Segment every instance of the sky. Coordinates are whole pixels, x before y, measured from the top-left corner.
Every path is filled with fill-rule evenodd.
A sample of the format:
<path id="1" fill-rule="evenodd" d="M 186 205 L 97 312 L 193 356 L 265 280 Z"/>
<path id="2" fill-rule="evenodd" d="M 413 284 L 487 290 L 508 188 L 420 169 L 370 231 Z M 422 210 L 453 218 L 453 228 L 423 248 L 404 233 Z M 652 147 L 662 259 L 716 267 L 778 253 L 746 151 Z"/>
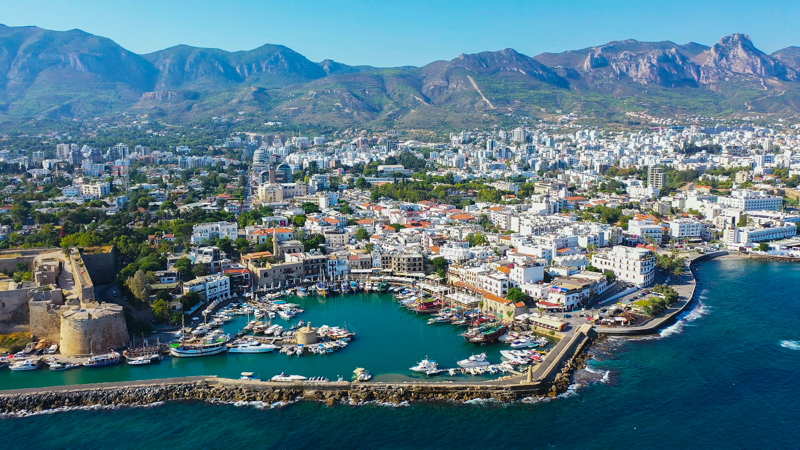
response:
<path id="1" fill-rule="evenodd" d="M 750 35 L 755 45 L 768 53 L 790 45 L 800 45 L 800 0 L 748 0 L 676 0 L 664 1 L 642 0 L 621 1 L 617 0 L 486 0 L 279 0 L 17 0 L 0 3 L 0 23 L 11 26 L 32 25 L 55 30 L 79 29 L 110 38 L 131 51 L 146 53 L 180 44 L 236 50 L 248 50 L 266 43 L 285 45 L 315 61 L 328 58 L 352 65 L 366 64 L 377 66 L 422 65 L 440 59 L 450 59 L 460 54 L 511 47 L 528 55 L 582 48 L 628 38 L 646 41 L 670 40 L 679 43 L 693 41 L 710 45 L 726 34 L 742 32 Z"/>

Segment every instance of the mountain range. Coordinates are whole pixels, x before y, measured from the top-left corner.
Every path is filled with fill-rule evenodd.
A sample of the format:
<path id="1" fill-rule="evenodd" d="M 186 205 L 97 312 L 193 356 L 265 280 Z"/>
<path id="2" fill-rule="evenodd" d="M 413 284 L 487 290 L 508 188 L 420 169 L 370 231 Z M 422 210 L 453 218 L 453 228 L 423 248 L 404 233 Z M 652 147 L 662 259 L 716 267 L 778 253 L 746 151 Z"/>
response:
<path id="1" fill-rule="evenodd" d="M 511 49 L 468 54 L 418 67 L 392 67 L 352 66 L 330 60 L 315 62 L 284 46 L 267 44 L 249 51 L 229 51 L 180 45 L 147 54 L 135 54 L 109 39 L 78 30 L 54 31 L 33 27 L 11 27 L 0 25 L 0 120 L 7 124 L 40 119 L 82 119 L 117 116 L 123 112 L 176 121 L 196 121 L 216 116 L 250 117 L 296 124 L 414 128 L 461 127 L 573 112 L 611 120 L 627 112 L 646 112 L 661 115 L 680 113 L 714 115 L 750 112 L 795 114 L 800 106 L 800 47 L 790 47 L 768 54 L 758 49 L 746 34 L 731 34 L 710 47 L 703 44 L 623 40 L 577 50 L 528 56 Z"/>

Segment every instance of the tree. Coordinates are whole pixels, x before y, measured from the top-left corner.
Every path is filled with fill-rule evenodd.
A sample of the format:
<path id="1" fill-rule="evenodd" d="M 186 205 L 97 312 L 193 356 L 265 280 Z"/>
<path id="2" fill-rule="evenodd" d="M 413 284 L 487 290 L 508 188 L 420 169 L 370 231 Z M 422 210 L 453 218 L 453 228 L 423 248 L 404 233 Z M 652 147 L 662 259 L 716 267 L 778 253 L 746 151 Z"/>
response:
<path id="1" fill-rule="evenodd" d="M 293 216 L 292 221 L 293 225 L 297 227 L 303 227 L 305 224 L 306 220 L 306 216 L 304 215 Z"/>
<path id="2" fill-rule="evenodd" d="M 144 301 L 149 297 L 149 282 L 147 274 L 144 270 L 138 269 L 133 276 L 127 280 L 125 284 L 131 292 L 131 293 L 137 300 Z"/>
<path id="3" fill-rule="evenodd" d="M 466 237 L 470 247 L 480 246 L 487 245 L 488 241 L 486 237 L 483 233 L 471 233 Z"/>
<path id="4" fill-rule="evenodd" d="M 524 302 L 528 302 L 532 300 L 532 299 L 529 295 L 525 293 L 518 287 L 510 288 L 506 296 L 506 297 L 513 302 L 517 302 L 521 301 Z"/>
<path id="5" fill-rule="evenodd" d="M 189 280 L 192 275 L 192 263 L 188 258 L 184 257 L 179 259 L 175 262 L 173 267 L 177 270 L 180 277 L 183 281 Z"/>
<path id="6" fill-rule="evenodd" d="M 159 299 L 151 304 L 151 309 L 156 319 L 160 322 L 166 322 L 170 320 L 170 312 L 169 303 L 163 299 Z"/>
<path id="7" fill-rule="evenodd" d="M 371 186 L 370 185 L 366 180 L 364 177 L 359 177 L 356 181 L 355 186 L 356 188 L 361 189 L 367 189 Z"/>
<path id="8" fill-rule="evenodd" d="M 242 237 L 236 239 L 234 243 L 234 247 L 235 247 L 239 254 L 247 253 L 249 251 L 250 247 L 250 243 L 246 238 Z"/>
<path id="9" fill-rule="evenodd" d="M 448 260 L 443 257 L 437 257 L 430 260 L 435 272 L 439 275 L 442 280 L 446 279 L 447 270 L 449 266 Z"/>
<path id="10" fill-rule="evenodd" d="M 616 278 L 616 274 L 612 271 L 607 269 L 602 272 L 606 278 L 607 281 L 611 283 L 615 281 L 617 277 Z"/>
<path id="11" fill-rule="evenodd" d="M 768 252 L 770 247 L 768 246 L 770 245 L 765 242 L 763 242 L 758 245 L 758 250 L 762 252 Z"/>
<path id="12" fill-rule="evenodd" d="M 355 234 L 355 238 L 359 241 L 363 241 L 369 239 L 370 236 L 366 229 L 362 228 L 364 227 L 360 227 L 356 230 Z"/>
<path id="13" fill-rule="evenodd" d="M 314 249 L 318 249 L 321 245 L 325 243 L 325 237 L 321 234 L 311 234 L 307 236 L 301 241 L 304 247 L 304 251 L 309 251 Z"/>
<path id="14" fill-rule="evenodd" d="M 198 263 L 199 264 L 194 264 L 192 267 L 192 273 L 195 277 L 199 277 L 204 276 L 209 274 L 209 270 L 207 265 L 206 264 Z"/>
<path id="15" fill-rule="evenodd" d="M 739 219 L 737 223 L 737 227 L 743 227 L 747 226 L 748 222 L 748 217 L 746 214 L 742 214 Z"/>
<path id="16" fill-rule="evenodd" d="M 321 211 L 319 207 L 318 204 L 313 203 L 309 202 L 305 202 L 303 203 L 302 203 L 301 207 L 304 211 L 305 215 L 322 212 Z"/>

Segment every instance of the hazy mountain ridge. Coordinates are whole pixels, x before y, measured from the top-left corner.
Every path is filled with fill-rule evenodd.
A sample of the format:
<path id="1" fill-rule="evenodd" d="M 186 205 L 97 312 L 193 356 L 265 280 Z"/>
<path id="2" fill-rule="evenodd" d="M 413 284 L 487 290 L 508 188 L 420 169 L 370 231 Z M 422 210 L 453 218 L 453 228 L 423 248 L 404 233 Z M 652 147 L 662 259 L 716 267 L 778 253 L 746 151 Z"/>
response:
<path id="1" fill-rule="evenodd" d="M 761 51 L 743 33 L 726 36 L 711 47 L 695 43 L 616 41 L 593 47 L 530 57 L 512 49 L 463 54 L 451 60 L 433 62 L 422 67 L 379 68 L 367 66 L 351 66 L 331 60 L 313 62 L 286 46 L 267 44 L 249 51 L 229 51 L 180 45 L 144 55 L 133 54 L 111 40 L 77 30 L 60 32 L 31 27 L 0 27 L 0 116 L 8 122 L 41 117 L 85 118 L 128 111 L 154 113 L 180 120 L 245 112 L 281 120 L 337 126 L 361 123 L 406 126 L 461 126 L 499 120 L 515 115 L 534 115 L 572 111 L 608 116 L 632 110 L 714 113 L 745 111 L 796 112 L 800 99 L 800 47 L 788 47 L 769 55 Z"/>

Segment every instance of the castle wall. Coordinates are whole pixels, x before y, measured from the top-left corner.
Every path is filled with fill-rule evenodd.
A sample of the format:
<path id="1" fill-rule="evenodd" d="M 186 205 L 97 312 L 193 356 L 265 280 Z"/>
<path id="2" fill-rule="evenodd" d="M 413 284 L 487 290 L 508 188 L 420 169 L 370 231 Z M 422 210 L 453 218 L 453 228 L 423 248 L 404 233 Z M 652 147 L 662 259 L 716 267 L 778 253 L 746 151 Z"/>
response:
<path id="1" fill-rule="evenodd" d="M 104 247 L 85 249 L 81 255 L 92 281 L 94 285 L 110 284 L 116 280 L 117 267 L 116 266 L 116 250 L 110 247 Z"/>
<path id="2" fill-rule="evenodd" d="M 0 291 L 0 333 L 7 333 L 12 331 L 16 326 L 28 323 L 29 317 L 28 302 L 29 294 L 32 288 L 19 289 L 4 291 Z"/>
<path id="3" fill-rule="evenodd" d="M 104 353 L 111 349 L 125 346 L 130 342 L 122 306 L 103 302 L 97 308 L 67 309 L 62 315 L 60 330 L 60 350 L 63 355 L 70 356 Z"/>

